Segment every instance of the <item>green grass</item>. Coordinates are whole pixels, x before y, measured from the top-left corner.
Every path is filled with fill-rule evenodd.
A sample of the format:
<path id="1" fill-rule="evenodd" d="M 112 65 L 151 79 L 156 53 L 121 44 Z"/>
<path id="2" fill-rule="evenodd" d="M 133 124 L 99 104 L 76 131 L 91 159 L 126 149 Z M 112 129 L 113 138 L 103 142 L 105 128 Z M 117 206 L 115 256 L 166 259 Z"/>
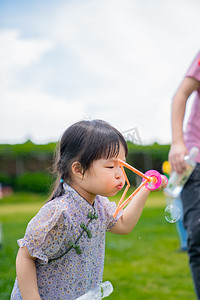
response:
<path id="1" fill-rule="evenodd" d="M 138 223 L 132 233 L 126 236 L 121 236 L 108 233 L 106 237 L 106 253 L 104 273 L 104 281 L 109 280 L 114 287 L 114 291 L 107 299 L 130 299 L 139 300 L 143 299 L 162 300 L 168 299 L 173 300 L 189 300 L 195 299 L 192 282 L 189 270 L 187 254 L 177 252 L 179 245 L 175 224 L 167 223 L 164 218 L 164 212 L 165 204 L 163 194 L 160 192 L 151 193 L 142 215 Z M 44 203 L 47 197 L 39 195 L 17 193 L 0 200 L 0 220 L 3 230 L 3 245 L 0 251 L 0 299 L 5 300 L 9 299 L 15 278 L 15 259 L 18 249 L 16 240 L 23 237 L 27 224 Z M 113 199 L 118 201 L 118 196 Z"/>

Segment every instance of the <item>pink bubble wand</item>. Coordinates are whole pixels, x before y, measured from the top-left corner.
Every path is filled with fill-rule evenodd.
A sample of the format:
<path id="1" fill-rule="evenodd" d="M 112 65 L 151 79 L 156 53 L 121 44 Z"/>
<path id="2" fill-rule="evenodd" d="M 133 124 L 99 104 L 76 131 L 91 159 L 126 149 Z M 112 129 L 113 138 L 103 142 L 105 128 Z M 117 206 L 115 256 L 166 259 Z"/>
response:
<path id="1" fill-rule="evenodd" d="M 154 190 L 160 187 L 162 180 L 161 174 L 155 170 L 151 170 L 147 171 L 144 175 L 143 173 L 122 160 L 118 159 L 118 162 L 121 169 L 125 178 L 127 185 L 120 199 L 115 212 L 112 217 L 116 217 L 117 214 L 123 209 L 144 186 L 148 189 L 150 190 Z M 130 187 L 130 183 L 125 172 L 124 167 L 128 168 L 129 169 L 144 179 L 141 185 L 125 200 L 124 199 L 128 190 Z"/>

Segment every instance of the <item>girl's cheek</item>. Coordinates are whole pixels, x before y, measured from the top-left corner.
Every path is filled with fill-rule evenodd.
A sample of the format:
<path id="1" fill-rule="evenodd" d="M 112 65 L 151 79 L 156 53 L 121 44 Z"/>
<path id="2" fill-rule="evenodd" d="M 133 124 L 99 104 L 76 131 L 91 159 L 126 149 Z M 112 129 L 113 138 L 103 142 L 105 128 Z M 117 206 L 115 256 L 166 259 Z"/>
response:
<path id="1" fill-rule="evenodd" d="M 126 181 L 124 176 L 122 176 L 123 187 L 125 185 Z"/>

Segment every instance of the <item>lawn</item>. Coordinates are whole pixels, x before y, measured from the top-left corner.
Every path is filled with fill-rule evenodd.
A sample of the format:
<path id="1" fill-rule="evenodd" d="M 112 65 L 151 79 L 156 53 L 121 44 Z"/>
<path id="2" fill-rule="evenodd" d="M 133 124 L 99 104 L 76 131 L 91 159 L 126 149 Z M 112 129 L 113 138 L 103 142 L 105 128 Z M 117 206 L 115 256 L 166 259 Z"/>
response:
<path id="1" fill-rule="evenodd" d="M 179 245 L 175 224 L 171 224 L 165 221 L 164 214 L 165 202 L 162 192 L 153 192 L 150 196 L 144 210 L 141 218 L 132 233 L 126 236 L 120 236 L 108 233 L 106 237 L 106 253 L 104 273 L 104 281 L 109 280 L 112 284 L 114 288 L 113 293 L 106 299 L 130 299 L 139 300 L 143 299 L 164 300 L 182 300 L 195 299 L 191 278 L 189 270 L 187 254 L 177 252 Z M 3 233 L 3 244 L 0 250 L 0 300 L 8 300 L 15 278 L 15 259 L 18 248 L 16 240 L 22 237 L 28 222 L 45 202 L 45 196 L 30 194 L 15 193 L 11 196 L 6 197 L 0 201 L 0 221 L 2 225 Z M 118 200 L 117 196 L 114 200 Z"/>

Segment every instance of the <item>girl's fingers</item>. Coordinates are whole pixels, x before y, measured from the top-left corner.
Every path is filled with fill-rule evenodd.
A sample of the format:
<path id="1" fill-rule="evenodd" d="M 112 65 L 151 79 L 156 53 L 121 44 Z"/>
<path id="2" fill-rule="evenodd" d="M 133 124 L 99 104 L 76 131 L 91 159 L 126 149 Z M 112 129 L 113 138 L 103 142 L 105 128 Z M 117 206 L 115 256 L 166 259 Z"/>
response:
<path id="1" fill-rule="evenodd" d="M 165 189 L 166 188 L 168 184 L 168 180 L 166 176 L 165 175 L 161 175 L 162 179 L 162 183 L 160 188 L 163 189 Z"/>

